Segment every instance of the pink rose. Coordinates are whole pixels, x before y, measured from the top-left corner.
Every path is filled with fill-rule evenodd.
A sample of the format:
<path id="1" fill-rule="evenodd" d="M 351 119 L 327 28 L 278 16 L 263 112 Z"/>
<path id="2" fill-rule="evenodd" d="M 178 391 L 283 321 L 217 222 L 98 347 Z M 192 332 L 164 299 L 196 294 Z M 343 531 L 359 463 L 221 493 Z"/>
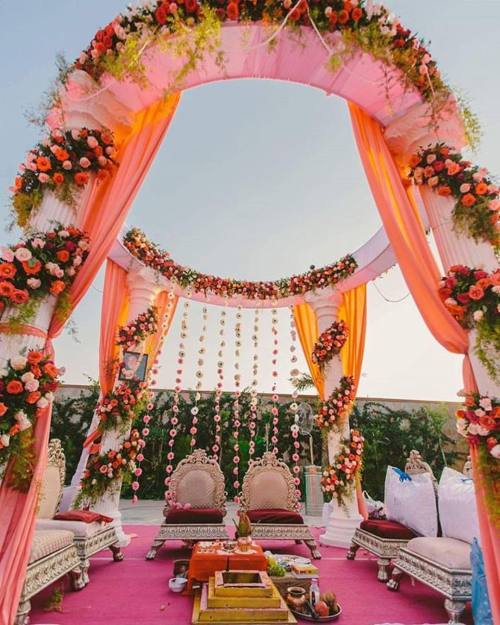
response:
<path id="1" fill-rule="evenodd" d="M 43 183 L 47 183 L 50 179 L 50 177 L 46 174 L 42 172 L 38 174 L 38 177 L 40 182 Z"/>
<path id="2" fill-rule="evenodd" d="M 67 160 L 65 161 L 64 161 L 62 165 L 63 169 L 68 170 L 68 171 L 72 169 L 72 165 L 71 161 Z"/>
<path id="3" fill-rule="evenodd" d="M 24 247 L 19 247 L 15 252 L 15 258 L 21 262 L 29 261 L 32 257 L 30 250 Z"/>
<path id="4" fill-rule="evenodd" d="M 10 263 L 13 262 L 14 258 L 14 252 L 9 248 L 5 246 L 1 246 L 0 249 L 0 258 L 5 261 Z"/>
<path id="5" fill-rule="evenodd" d="M 96 148 L 98 146 L 98 142 L 96 138 L 94 136 L 90 135 L 87 139 L 87 145 L 92 149 Z"/>
<path id="6" fill-rule="evenodd" d="M 79 161 L 80 166 L 85 169 L 89 167 L 91 163 L 89 159 L 85 157 L 81 157 Z"/>
<path id="7" fill-rule="evenodd" d="M 464 194 L 470 191 L 471 185 L 467 183 L 465 183 L 460 186 L 460 191 L 463 195 Z"/>

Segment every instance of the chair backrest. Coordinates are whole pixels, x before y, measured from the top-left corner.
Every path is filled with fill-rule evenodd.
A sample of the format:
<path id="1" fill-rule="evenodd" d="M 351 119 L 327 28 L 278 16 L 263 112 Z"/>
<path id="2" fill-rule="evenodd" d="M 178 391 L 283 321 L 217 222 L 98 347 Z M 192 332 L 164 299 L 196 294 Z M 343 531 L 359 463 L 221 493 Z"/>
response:
<path id="1" fill-rule="evenodd" d="M 472 467 L 471 456 L 469 455 L 466 460 L 464 464 L 462 472 L 464 476 L 472 478 Z"/>
<path id="2" fill-rule="evenodd" d="M 417 475 L 427 473 L 429 473 L 434 484 L 437 484 L 437 481 L 429 464 L 423 460 L 422 456 L 418 450 L 411 450 L 406 462 L 405 468 L 405 472 L 410 475 Z"/>
<path id="3" fill-rule="evenodd" d="M 296 486 L 292 475 L 287 465 L 272 452 L 266 452 L 262 458 L 251 462 L 244 478 L 242 488 L 241 507 L 244 511 L 258 509 L 282 509 L 297 511 L 300 505 L 296 492 Z"/>
<path id="4" fill-rule="evenodd" d="M 226 495 L 225 490 L 224 476 L 216 459 L 208 456 L 204 450 L 198 449 L 177 464 L 169 484 L 169 503 L 188 504 L 193 508 L 215 508 L 225 512 Z"/>
<path id="5" fill-rule="evenodd" d="M 65 457 L 60 439 L 50 439 L 49 444 L 47 466 L 43 475 L 39 503 L 38 518 L 51 519 L 57 512 L 62 498 L 65 478 Z"/>

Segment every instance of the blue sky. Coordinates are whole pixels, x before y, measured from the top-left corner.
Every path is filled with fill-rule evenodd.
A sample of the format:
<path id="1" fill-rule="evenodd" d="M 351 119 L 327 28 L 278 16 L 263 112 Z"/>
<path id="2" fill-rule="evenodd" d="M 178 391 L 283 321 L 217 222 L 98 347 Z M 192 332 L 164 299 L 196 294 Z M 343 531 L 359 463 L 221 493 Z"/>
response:
<path id="1" fill-rule="evenodd" d="M 276 82 L 247 80 L 207 85 L 185 93 L 168 135 L 128 217 L 128 224 L 140 226 L 179 261 L 207 272 L 249 279 L 273 279 L 306 270 L 310 264 L 323 265 L 359 247 L 381 224 L 361 168 L 344 102 L 310 88 Z M 8 216 L 9 186 L 26 151 L 39 139 L 40 131 L 26 122 L 25 111 L 36 107 L 55 74 L 54 58 L 59 51 L 72 60 L 86 45 L 96 30 L 124 8 L 124 0 L 53 0 L 45 3 L 29 0 L 21 5 L 13 0 L 0 0 L 2 77 L 0 144 L 0 187 L 2 214 Z M 500 2 L 493 0 L 390 1 L 388 5 L 406 25 L 432 42 L 431 50 L 450 83 L 466 94 L 479 117 L 485 134 L 475 160 L 496 173 L 500 172 L 500 139 L 498 65 L 500 58 Z M 375 397 L 397 397 L 454 400 L 460 385 L 461 358 L 448 353 L 435 341 L 421 320 L 397 268 L 369 287 L 368 332 L 360 394 Z M 100 274 L 74 316 L 80 344 L 66 334 L 56 341 L 58 363 L 67 367 L 66 382 L 84 383 L 87 375 L 96 377 L 99 318 L 102 278 Z M 176 323 L 166 341 L 159 386 L 171 386 L 178 335 Z M 288 390 L 288 329 L 286 315 L 281 318 L 280 390 Z M 261 388 L 269 391 L 270 359 L 268 334 L 262 333 Z M 215 324 L 207 356 L 206 387 L 214 386 Z M 242 361 L 244 375 L 249 374 L 251 347 L 245 338 Z M 199 333 L 201 311 L 193 304 L 193 337 Z M 189 360 L 184 380 L 187 386 L 194 384 L 194 360 Z M 15 233 L 0 232 L 0 241 L 14 241 Z M 228 358 L 226 379 L 232 380 L 232 359 Z M 245 315 L 243 333 L 250 332 L 250 321 Z M 218 312 L 210 310 L 211 321 Z"/>

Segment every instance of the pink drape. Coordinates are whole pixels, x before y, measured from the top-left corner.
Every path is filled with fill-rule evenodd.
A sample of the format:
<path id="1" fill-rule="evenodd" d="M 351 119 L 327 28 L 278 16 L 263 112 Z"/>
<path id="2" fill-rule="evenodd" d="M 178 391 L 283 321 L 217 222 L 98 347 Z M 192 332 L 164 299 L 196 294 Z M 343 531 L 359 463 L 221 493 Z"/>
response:
<path id="1" fill-rule="evenodd" d="M 91 247 L 89 255 L 70 290 L 70 307 L 65 318 L 53 316 L 48 333 L 48 341 L 60 333 L 68 317 L 89 288 L 122 226 L 129 208 L 143 181 L 173 117 L 179 100 L 179 94 L 174 94 L 165 100 L 161 100 L 135 115 L 131 128 L 116 133 L 119 166 L 111 179 L 94 186 L 84 210 L 83 229 L 90 235 Z M 0 625 L 11 625 L 15 617 L 30 552 L 41 478 L 46 465 L 47 447 L 50 428 L 50 410 L 44 417 L 39 419 L 35 430 L 37 459 L 31 486 L 27 493 L 12 491 L 3 484 L 0 488 Z"/>
<path id="2" fill-rule="evenodd" d="M 467 334 L 446 310 L 438 295 L 439 270 L 428 244 L 412 197 L 406 192 L 398 170 L 386 145 L 380 125 L 356 105 L 350 103 L 349 107 L 356 141 L 364 168 L 385 229 L 403 274 L 417 306 L 434 337 L 451 352 L 464 354 L 464 383 L 469 391 L 476 387 L 472 370 L 467 352 L 468 346 Z M 477 461 L 476 450 L 471 449 L 476 481 L 476 497 L 480 525 L 481 543 L 484 556 L 487 581 L 495 624 L 500 625 L 500 599 L 499 586 L 500 554 L 498 533 L 488 516 L 485 504 L 483 487 Z"/>

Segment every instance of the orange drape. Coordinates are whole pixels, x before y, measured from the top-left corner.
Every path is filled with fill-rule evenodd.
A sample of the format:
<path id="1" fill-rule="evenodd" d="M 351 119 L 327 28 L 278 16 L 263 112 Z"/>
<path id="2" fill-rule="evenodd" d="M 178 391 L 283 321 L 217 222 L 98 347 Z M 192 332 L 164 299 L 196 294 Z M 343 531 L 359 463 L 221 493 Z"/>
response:
<path id="1" fill-rule="evenodd" d="M 339 318 L 347 324 L 349 334 L 346 342 L 340 353 L 342 362 L 344 375 L 350 376 L 354 377 L 356 393 L 359 385 L 361 375 L 365 344 L 367 315 L 366 317 L 366 284 L 364 284 L 343 293 L 343 301 L 339 311 Z"/>
<path id="2" fill-rule="evenodd" d="M 319 334 L 318 324 L 316 316 L 311 306 L 307 303 L 294 305 L 293 310 L 294 319 L 297 331 L 310 373 L 321 400 L 325 401 L 324 379 L 320 369 L 312 360 L 312 354 L 315 342 L 317 341 Z"/>
<path id="3" fill-rule="evenodd" d="M 436 339 L 451 352 L 465 354 L 464 369 L 464 380 L 466 388 L 470 390 L 473 384 L 473 374 L 467 353 L 468 347 L 467 334 L 446 310 L 438 295 L 439 271 L 426 239 L 412 196 L 405 191 L 398 170 L 386 145 L 380 125 L 355 104 L 350 103 L 349 107 L 355 136 L 362 162 L 385 229 L 407 284 L 426 324 Z M 495 625 L 500 625 L 500 604 L 499 587 L 500 553 L 498 533 L 487 514 L 475 450 L 471 450 L 477 481 L 476 497 L 480 524 L 481 543 L 485 561 L 485 569 Z"/>
<path id="4" fill-rule="evenodd" d="M 101 395 L 106 395 L 113 387 L 116 375 L 116 369 L 113 365 L 119 357 L 119 349 L 116 344 L 117 330 L 126 323 L 128 306 L 127 271 L 108 258 L 106 265 L 106 270 L 102 302 L 100 332 L 99 355 L 99 379 Z"/>

